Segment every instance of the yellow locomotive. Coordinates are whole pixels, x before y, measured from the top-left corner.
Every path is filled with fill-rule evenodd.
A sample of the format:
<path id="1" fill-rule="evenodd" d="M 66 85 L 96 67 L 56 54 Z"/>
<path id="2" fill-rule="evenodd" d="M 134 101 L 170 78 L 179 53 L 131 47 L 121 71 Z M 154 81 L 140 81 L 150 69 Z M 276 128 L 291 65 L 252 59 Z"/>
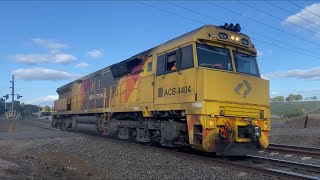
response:
<path id="1" fill-rule="evenodd" d="M 93 124 L 99 132 L 123 139 L 134 139 L 139 142 L 157 143 L 163 146 L 180 147 L 191 147 L 203 151 L 216 153 L 220 155 L 243 155 L 265 149 L 268 145 L 268 134 L 270 127 L 269 84 L 267 80 L 261 79 L 256 59 L 257 52 L 249 37 L 240 32 L 240 25 L 226 24 L 222 26 L 206 25 L 125 60 L 78 79 L 57 89 L 59 100 L 55 101 L 52 126 L 67 129 L 75 129 L 80 124 Z"/>

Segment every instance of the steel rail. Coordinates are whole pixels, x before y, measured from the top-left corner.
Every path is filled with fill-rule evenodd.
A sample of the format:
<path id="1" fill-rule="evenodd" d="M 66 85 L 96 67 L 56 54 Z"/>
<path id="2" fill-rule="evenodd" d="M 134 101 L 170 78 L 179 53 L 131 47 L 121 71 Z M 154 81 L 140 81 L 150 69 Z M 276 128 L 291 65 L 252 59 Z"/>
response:
<path id="1" fill-rule="evenodd" d="M 316 177 L 300 174 L 276 169 L 261 167 L 253 165 L 251 165 L 248 163 L 244 164 L 245 161 L 237 162 L 235 162 L 223 159 L 208 157 L 207 157 L 203 155 L 192 154 L 184 152 L 174 151 L 171 149 L 161 148 L 147 145 L 131 141 L 131 142 L 127 140 L 115 139 L 114 137 L 108 136 L 97 135 L 96 133 L 80 131 L 75 131 L 77 132 L 85 134 L 90 136 L 99 137 L 113 141 L 119 143 L 127 143 L 139 146 L 143 146 L 143 148 L 150 149 L 155 152 L 163 152 L 171 154 L 176 157 L 177 157 L 190 160 L 200 161 L 209 164 L 213 165 L 241 171 L 248 172 L 246 173 L 258 174 L 266 176 L 284 179 L 320 179 Z"/>
<path id="2" fill-rule="evenodd" d="M 232 162 L 225 160 L 209 158 L 204 157 L 195 155 L 192 155 L 194 159 L 200 160 L 204 162 L 228 168 L 230 168 L 246 172 L 249 172 L 255 174 L 260 174 L 273 177 L 287 179 L 319 179 L 319 178 L 311 176 L 296 173 L 284 171 L 276 169 L 268 168 L 264 168 L 252 165 L 243 164 L 243 162 L 240 163 Z M 186 156 L 186 154 L 182 155 L 180 156 Z M 188 158 L 190 158 L 190 156 L 188 153 Z"/>
<path id="3" fill-rule="evenodd" d="M 320 166 L 311 164 L 308 164 L 296 162 L 284 160 L 277 159 L 271 158 L 269 158 L 257 156 L 247 155 L 249 156 L 246 156 L 251 158 L 249 160 L 254 162 L 263 163 L 271 164 L 281 166 L 290 168 L 299 169 L 311 172 L 320 173 Z"/>
<path id="4" fill-rule="evenodd" d="M 132 142 L 131 144 L 142 146 L 145 148 L 150 149 L 155 152 L 165 152 L 171 154 L 176 157 L 192 160 L 199 161 L 213 165 L 232 169 L 242 171 L 249 173 L 258 174 L 266 176 L 274 177 L 284 179 L 319 179 L 319 178 L 311 176 L 296 173 L 284 171 L 276 169 L 269 168 L 265 168 L 253 165 L 248 164 L 244 164 L 244 161 L 238 162 L 234 162 L 223 159 L 220 159 L 211 157 L 207 157 L 203 155 L 192 154 L 184 152 L 174 151 L 169 149 L 150 146 L 147 146 L 143 144 Z M 126 140 L 122 140 L 111 138 L 113 137 L 103 136 L 108 139 L 112 141 L 124 143 L 128 143 L 128 141 Z"/>
<path id="5" fill-rule="evenodd" d="M 60 131 L 60 129 L 54 128 L 50 126 L 52 125 L 44 125 L 46 124 L 30 121 L 23 120 L 20 122 L 28 125 L 37 127 L 50 130 L 56 131 Z"/>
<path id="6" fill-rule="evenodd" d="M 295 146 L 279 144 L 269 144 L 268 149 L 267 147 L 266 151 L 273 151 L 285 153 L 290 153 L 299 155 L 315 157 L 316 158 L 320 158 L 320 149 L 316 148 L 306 147 L 299 146 Z"/>

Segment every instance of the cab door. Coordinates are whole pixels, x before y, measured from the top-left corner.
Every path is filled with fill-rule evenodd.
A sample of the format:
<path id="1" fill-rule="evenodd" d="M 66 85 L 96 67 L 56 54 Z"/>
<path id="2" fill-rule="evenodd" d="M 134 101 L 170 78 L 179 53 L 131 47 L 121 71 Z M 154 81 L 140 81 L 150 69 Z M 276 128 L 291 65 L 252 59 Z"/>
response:
<path id="1" fill-rule="evenodd" d="M 155 100 L 155 104 L 171 104 L 189 102 L 195 102 L 196 80 L 196 75 L 194 67 L 193 52 L 192 45 L 190 44 L 175 49 L 158 55 L 157 58 L 157 68 L 155 80 Z"/>
<path id="2" fill-rule="evenodd" d="M 154 65 L 152 56 L 151 56 L 145 61 L 144 65 L 143 72 L 140 78 L 139 85 L 139 102 L 142 103 L 152 103 L 154 98 L 154 73 L 153 68 L 154 70 Z"/>

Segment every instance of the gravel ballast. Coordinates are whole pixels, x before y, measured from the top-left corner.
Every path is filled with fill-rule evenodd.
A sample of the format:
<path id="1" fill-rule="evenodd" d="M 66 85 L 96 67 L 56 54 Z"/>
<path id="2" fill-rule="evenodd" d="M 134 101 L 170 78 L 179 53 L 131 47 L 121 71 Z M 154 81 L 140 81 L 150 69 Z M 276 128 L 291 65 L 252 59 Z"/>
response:
<path id="1" fill-rule="evenodd" d="M 10 149 L 10 155 L 25 153 L 23 159 L 31 160 L 36 164 L 41 167 L 38 171 L 34 171 L 32 175 L 33 177 L 41 179 L 41 168 L 42 168 L 53 178 L 59 179 L 61 178 L 100 179 L 258 179 L 270 179 L 270 177 L 266 177 L 256 174 L 249 173 L 216 166 L 199 161 L 193 160 L 187 158 L 175 157 L 168 153 L 161 151 L 155 151 L 136 144 L 120 141 L 111 140 L 106 138 L 94 137 L 92 136 L 82 135 L 79 137 L 67 137 L 47 138 L 24 140 L 14 140 L 16 144 L 21 145 L 12 147 L 12 141 L 10 148 L 10 143 L 4 143 L 0 141 L 0 147 Z"/>

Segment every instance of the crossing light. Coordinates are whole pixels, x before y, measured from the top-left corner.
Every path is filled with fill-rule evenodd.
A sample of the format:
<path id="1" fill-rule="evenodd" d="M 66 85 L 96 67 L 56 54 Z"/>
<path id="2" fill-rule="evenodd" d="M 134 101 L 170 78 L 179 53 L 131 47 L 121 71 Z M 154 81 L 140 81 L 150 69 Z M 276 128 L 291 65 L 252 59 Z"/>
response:
<path id="1" fill-rule="evenodd" d="M 6 95 L 2 97 L 6 98 L 6 100 L 9 99 L 9 94 L 6 94 Z"/>
<path id="2" fill-rule="evenodd" d="M 18 94 L 17 95 L 17 99 L 24 97 Z"/>

